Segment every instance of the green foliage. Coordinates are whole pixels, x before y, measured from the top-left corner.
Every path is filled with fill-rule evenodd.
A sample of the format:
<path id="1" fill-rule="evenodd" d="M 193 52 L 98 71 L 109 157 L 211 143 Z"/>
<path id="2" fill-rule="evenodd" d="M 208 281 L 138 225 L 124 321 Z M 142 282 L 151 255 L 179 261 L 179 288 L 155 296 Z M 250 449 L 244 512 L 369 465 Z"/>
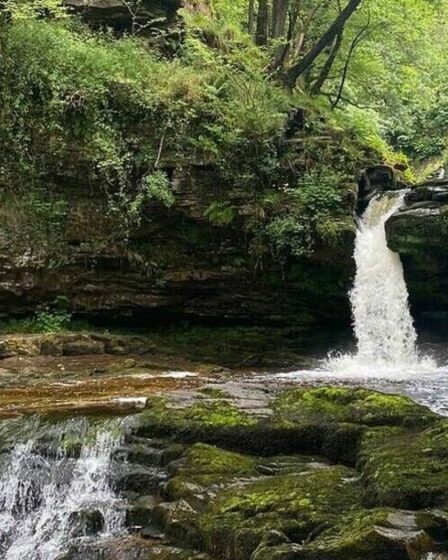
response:
<path id="1" fill-rule="evenodd" d="M 15 193 L 10 191 L 4 192 L 0 199 L 0 213 L 3 230 L 10 242 L 24 251 L 28 258 L 43 261 L 48 267 L 57 266 L 64 258 L 63 251 L 68 213 L 68 205 L 65 199 L 46 190 L 36 188 L 31 184 L 28 189 L 23 192 Z"/>
<path id="2" fill-rule="evenodd" d="M 63 245 L 69 210 L 60 189 L 71 185 L 73 167 L 85 170 L 85 182 L 101 196 L 107 196 L 109 213 L 116 221 L 113 242 L 127 242 L 157 204 L 176 211 L 176 203 L 170 178 L 172 168 L 199 164 L 213 167 L 218 189 L 208 196 L 205 216 L 213 226 L 243 225 L 248 249 L 260 269 L 264 258 L 309 257 L 323 246 L 333 248 L 342 245 L 352 228 L 353 191 L 347 180 L 368 164 L 382 162 L 403 166 L 407 159 L 393 150 L 390 143 L 417 159 L 444 149 L 448 101 L 442 80 L 445 66 L 444 41 L 432 37 L 445 37 L 447 0 L 431 3 L 424 0 L 394 0 L 393 10 L 386 0 L 365 1 L 346 29 L 341 50 L 320 97 L 307 94 L 326 57 L 321 56 L 307 78 L 293 93 L 281 86 L 270 73 L 269 62 L 278 42 L 260 50 L 246 32 L 247 0 L 190 1 L 182 11 L 186 21 L 185 41 L 174 58 L 165 59 L 142 38 L 125 36 L 119 39 L 106 31 L 93 33 L 76 19 L 69 16 L 58 0 L 11 0 L 6 4 L 12 19 L 0 29 L 2 60 L 0 71 L 0 179 L 4 196 L 15 201 L 9 216 L 2 216 L 6 228 L 24 247 L 49 248 L 54 265 L 64 259 L 57 249 Z M 309 47 L 333 19 L 337 2 L 331 1 L 313 19 L 304 47 Z M 340 105 L 332 109 L 352 39 L 367 25 L 370 30 L 350 60 Z M 303 110 L 303 122 L 290 132 L 298 107 Z M 312 8 L 312 2 L 303 2 L 302 9 Z"/>
<path id="3" fill-rule="evenodd" d="M 226 202 L 222 203 L 218 202 L 213 202 L 208 208 L 205 213 L 205 215 L 213 225 L 222 226 L 229 225 L 234 220 L 235 216 L 235 210 L 230 204 Z"/>
<path id="4" fill-rule="evenodd" d="M 155 200 L 170 208 L 174 200 L 169 180 L 163 169 L 165 159 L 181 161 L 202 160 L 212 162 L 220 169 L 222 185 L 240 184 L 254 188 L 261 178 L 268 183 L 270 173 L 278 164 L 275 158 L 275 145 L 290 107 L 286 95 L 261 75 L 261 58 L 252 45 L 243 48 L 236 42 L 225 54 L 205 46 L 192 31 L 181 59 L 163 60 L 148 51 L 143 40 L 135 38 L 114 39 L 106 35 L 93 35 L 75 22 L 39 20 L 21 17 L 2 32 L 3 60 L 0 78 L 0 98 L 2 105 L 0 166 L 4 183 L 16 192 L 26 192 L 65 174 L 73 160 L 73 146 L 76 146 L 77 158 L 87 170 L 86 180 L 94 187 L 106 193 L 110 204 L 110 212 L 118 219 L 117 239 L 127 238 L 131 230 L 139 225 L 148 201 Z M 232 65 L 246 53 L 251 53 L 245 67 L 259 71 L 252 78 Z"/>
<path id="5" fill-rule="evenodd" d="M 304 175 L 298 186 L 289 192 L 290 200 L 288 213 L 274 218 L 267 226 L 266 231 L 269 239 L 277 253 L 281 255 L 290 254 L 298 257 L 311 255 L 319 235 L 327 237 L 324 241 L 337 241 L 339 232 L 338 223 L 338 217 L 344 215 L 345 209 L 341 178 L 333 174 L 327 169 L 321 169 Z M 327 229 L 321 228 L 322 224 L 327 224 Z M 335 228 L 331 229 L 331 223 L 336 224 Z"/>
<path id="6" fill-rule="evenodd" d="M 69 327 L 71 319 L 71 314 L 65 310 L 61 309 L 52 311 L 49 307 L 37 311 L 33 320 L 32 318 L 32 324 L 34 328 L 35 332 L 44 333 L 52 333 L 59 332 Z"/>
<path id="7" fill-rule="evenodd" d="M 13 333 L 48 334 L 57 333 L 67 329 L 72 325 L 72 314 L 67 310 L 68 302 L 65 297 L 57 297 L 52 304 L 46 304 L 41 306 L 37 309 L 32 317 L 21 319 L 11 319 L 6 323 L 0 324 L 0 331 L 5 334 Z"/>
<path id="8" fill-rule="evenodd" d="M 66 10 L 60 0 L 7 0 L 3 3 L 5 4 L 5 9 L 10 13 L 13 20 L 27 20 L 36 17 L 66 18 L 68 15 Z"/>

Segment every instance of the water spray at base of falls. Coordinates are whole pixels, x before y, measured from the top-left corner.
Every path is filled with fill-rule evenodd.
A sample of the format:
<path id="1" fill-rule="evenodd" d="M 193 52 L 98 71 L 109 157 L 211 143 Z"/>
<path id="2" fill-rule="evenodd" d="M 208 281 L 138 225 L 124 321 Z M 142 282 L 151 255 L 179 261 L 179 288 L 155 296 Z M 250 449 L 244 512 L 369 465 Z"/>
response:
<path id="1" fill-rule="evenodd" d="M 34 437 L 29 434 L 26 440 L 15 443 L 9 452 L 3 453 L 0 459 L 0 558 L 7 560 L 59 560 L 72 544 L 89 537 L 94 529 L 101 539 L 116 536 L 124 533 L 126 508 L 125 503 L 114 491 L 111 481 L 113 454 L 122 441 L 123 428 L 119 420 L 104 421 L 92 426 L 86 419 L 80 418 L 57 424 L 43 426 Z M 21 427 L 20 434 L 32 432 L 33 426 Z"/>
<path id="2" fill-rule="evenodd" d="M 419 358 L 417 347 L 417 337 L 409 307 L 407 288 L 400 256 L 388 249 L 385 228 L 386 221 L 403 205 L 404 192 L 381 195 L 373 199 L 359 223 L 355 248 L 356 275 L 353 289 L 350 294 L 353 316 L 354 333 L 357 341 L 357 354 L 332 356 L 326 360 L 326 368 L 334 372 L 353 374 L 373 373 L 377 374 L 410 371 L 421 373 L 432 371 L 436 366 L 431 360 Z"/>

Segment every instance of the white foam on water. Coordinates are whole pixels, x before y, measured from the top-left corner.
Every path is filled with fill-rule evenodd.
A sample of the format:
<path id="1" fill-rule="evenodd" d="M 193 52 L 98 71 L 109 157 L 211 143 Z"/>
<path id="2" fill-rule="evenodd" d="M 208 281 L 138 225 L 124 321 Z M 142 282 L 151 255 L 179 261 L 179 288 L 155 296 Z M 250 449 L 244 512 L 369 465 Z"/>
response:
<path id="1" fill-rule="evenodd" d="M 179 379 L 189 378 L 198 376 L 198 374 L 196 373 L 185 371 L 168 371 L 170 372 L 163 373 L 161 376 L 166 378 Z"/>
<path id="2" fill-rule="evenodd" d="M 130 407 L 141 410 L 147 407 L 148 401 L 148 397 L 120 397 L 113 399 L 113 402 L 118 404 L 119 406 Z"/>

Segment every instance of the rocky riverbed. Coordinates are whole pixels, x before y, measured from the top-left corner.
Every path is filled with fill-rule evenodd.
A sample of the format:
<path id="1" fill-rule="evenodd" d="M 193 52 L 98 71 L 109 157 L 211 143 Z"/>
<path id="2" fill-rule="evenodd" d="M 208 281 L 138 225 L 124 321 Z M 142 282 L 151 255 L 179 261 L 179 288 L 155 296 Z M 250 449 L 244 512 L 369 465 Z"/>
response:
<path id="1" fill-rule="evenodd" d="M 8 336 L 2 340 L 0 421 L 1 458 L 0 501 L 13 518 L 15 531 L 0 529 L 0 549 L 6 558 L 15 558 L 23 540 L 35 539 L 39 559 L 128 560 L 294 560 L 375 560 L 436 558 L 448 548 L 447 480 L 448 420 L 406 397 L 386 394 L 340 380 L 338 386 L 324 386 L 325 380 L 303 376 L 301 383 L 289 374 L 273 375 L 251 368 L 228 368 L 216 362 L 200 363 L 149 350 L 147 339 L 101 335 L 69 334 L 65 335 Z M 13 464 L 24 493 L 16 495 L 8 508 Z M 49 490 L 56 472 L 64 472 L 56 498 Z M 65 537 L 60 541 L 48 538 L 44 526 Z M 73 488 L 82 487 L 83 500 L 73 502 Z M 102 351 L 92 355 L 93 343 L 101 342 Z M 28 496 L 24 503 L 14 504 L 19 495 Z M 399 384 L 380 388 L 403 391 Z"/>

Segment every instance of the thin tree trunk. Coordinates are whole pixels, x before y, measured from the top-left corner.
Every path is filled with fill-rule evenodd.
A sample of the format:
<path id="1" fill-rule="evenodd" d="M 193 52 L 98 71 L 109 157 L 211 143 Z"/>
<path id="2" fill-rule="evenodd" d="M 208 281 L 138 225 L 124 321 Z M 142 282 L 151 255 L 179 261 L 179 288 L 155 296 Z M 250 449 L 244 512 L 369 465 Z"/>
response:
<path id="1" fill-rule="evenodd" d="M 248 31 L 251 36 L 254 37 L 255 31 L 255 0 L 249 0 L 248 15 Z"/>
<path id="2" fill-rule="evenodd" d="M 292 41 L 295 28 L 297 23 L 298 13 L 297 11 L 290 10 L 287 15 L 288 20 L 289 20 L 287 33 L 286 34 L 285 40 L 280 43 L 274 51 L 274 55 L 270 64 L 270 69 L 272 74 L 278 74 L 279 70 L 281 70 L 289 53 L 291 46 Z"/>
<path id="3" fill-rule="evenodd" d="M 350 47 L 344 67 L 342 75 L 341 80 L 336 98 L 332 104 L 332 110 L 336 109 L 343 96 L 343 93 L 346 81 L 351 60 L 354 53 L 358 45 L 368 33 L 368 25 L 360 31 L 353 40 Z"/>
<path id="4" fill-rule="evenodd" d="M 257 45 L 262 46 L 266 46 L 268 41 L 269 21 L 269 5 L 268 0 L 259 0 L 258 14 L 257 18 L 256 41 Z"/>
<path id="5" fill-rule="evenodd" d="M 343 36 L 342 30 L 337 36 L 332 49 L 318 77 L 314 83 L 311 89 L 311 95 L 319 95 L 325 82 L 327 80 L 334 63 L 339 52 L 342 44 Z"/>
<path id="6" fill-rule="evenodd" d="M 314 62 L 326 47 L 334 40 L 337 35 L 343 31 L 346 23 L 360 5 L 363 0 L 350 0 L 348 4 L 313 47 L 298 63 L 292 66 L 288 73 L 287 78 L 289 86 L 293 88 L 297 80 Z"/>

